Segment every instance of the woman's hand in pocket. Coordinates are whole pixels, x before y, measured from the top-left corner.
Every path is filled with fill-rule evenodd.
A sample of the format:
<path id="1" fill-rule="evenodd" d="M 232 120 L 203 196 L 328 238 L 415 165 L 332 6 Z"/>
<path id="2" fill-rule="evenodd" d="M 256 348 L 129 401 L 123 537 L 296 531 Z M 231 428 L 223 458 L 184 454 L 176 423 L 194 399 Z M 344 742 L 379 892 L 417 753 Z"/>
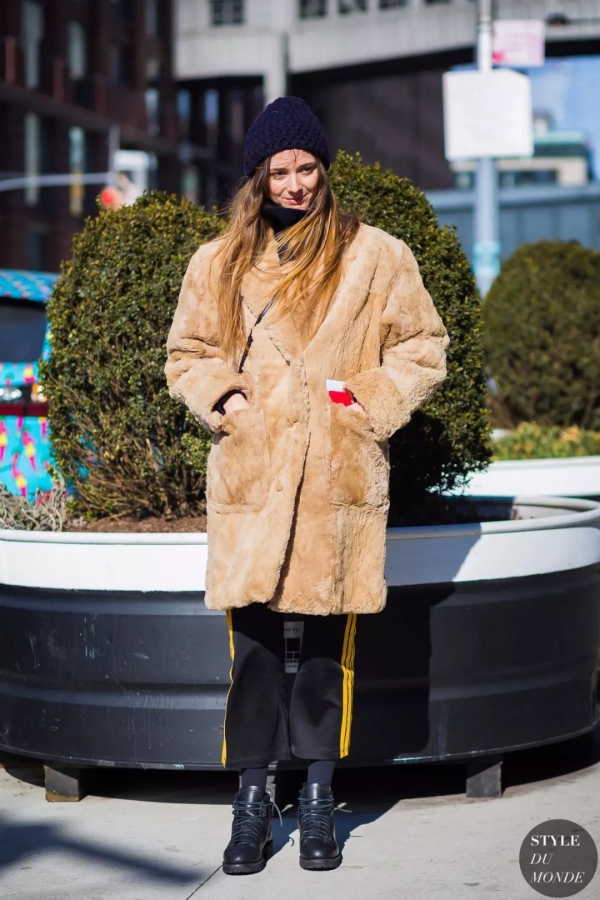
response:
<path id="1" fill-rule="evenodd" d="M 358 412 L 364 416 L 366 416 L 366 413 L 363 406 L 357 401 L 354 402 L 347 407 L 349 410 L 353 410 L 357 412 Z"/>
<path id="2" fill-rule="evenodd" d="M 236 392 L 227 399 L 223 405 L 223 408 L 227 414 L 239 410 L 248 409 L 250 405 L 244 395 L 240 392 Z"/>

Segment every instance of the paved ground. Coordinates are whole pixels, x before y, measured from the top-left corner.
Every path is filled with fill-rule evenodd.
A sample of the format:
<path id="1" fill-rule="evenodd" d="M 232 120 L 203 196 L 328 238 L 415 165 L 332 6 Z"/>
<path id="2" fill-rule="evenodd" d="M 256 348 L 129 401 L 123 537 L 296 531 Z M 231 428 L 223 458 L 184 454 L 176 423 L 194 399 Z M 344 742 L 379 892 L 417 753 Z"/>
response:
<path id="1" fill-rule="evenodd" d="M 97 772 L 87 797 L 80 803 L 46 804 L 39 774 L 22 768 L 0 772 L 0 897 L 4 900 L 206 900 L 272 900 L 370 900 L 376 898 L 395 900 L 532 900 L 540 896 L 525 883 L 518 865 L 519 845 L 533 826 L 549 818 L 568 818 L 586 827 L 600 847 L 600 733 L 593 758 L 568 758 L 560 748 L 513 755 L 505 766 L 505 792 L 500 800 L 466 800 L 462 766 L 399 767 L 395 769 L 342 771 L 336 775 L 336 796 L 344 812 L 337 813 L 338 835 L 344 845 L 344 865 L 331 873 L 305 872 L 298 867 L 294 809 L 285 807 L 282 826 L 273 824 L 277 851 L 263 874 L 236 879 L 223 875 L 219 865 L 230 827 L 230 801 L 236 782 L 226 773 Z M 576 896 L 589 900 L 600 897 L 600 871 L 590 886 Z"/>

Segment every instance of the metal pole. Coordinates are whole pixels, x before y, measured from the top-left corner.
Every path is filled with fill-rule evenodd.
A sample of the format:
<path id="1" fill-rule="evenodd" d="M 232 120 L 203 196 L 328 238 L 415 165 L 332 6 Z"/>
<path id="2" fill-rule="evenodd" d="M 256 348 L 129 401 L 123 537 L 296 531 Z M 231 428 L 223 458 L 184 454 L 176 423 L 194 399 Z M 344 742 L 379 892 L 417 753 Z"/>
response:
<path id="1" fill-rule="evenodd" d="M 482 297 L 486 295 L 500 268 L 499 215 L 498 180 L 496 164 L 494 158 L 483 158 L 478 160 L 476 178 L 475 201 L 473 263 L 476 280 Z M 477 47 L 477 64 L 480 72 L 488 72 L 492 70 L 492 8 L 493 0 L 478 0 Z"/>
<path id="2" fill-rule="evenodd" d="M 279 47 L 270 60 L 268 68 L 265 71 L 263 77 L 263 97 L 265 106 L 269 104 L 278 98 L 287 95 L 288 69 L 288 33 L 282 33 L 278 36 L 279 42 Z"/>
<path id="3" fill-rule="evenodd" d="M 108 170 L 110 173 L 109 185 L 115 187 L 117 183 L 117 174 L 115 162 L 116 155 L 120 148 L 120 127 L 113 125 L 109 127 L 108 138 Z"/>

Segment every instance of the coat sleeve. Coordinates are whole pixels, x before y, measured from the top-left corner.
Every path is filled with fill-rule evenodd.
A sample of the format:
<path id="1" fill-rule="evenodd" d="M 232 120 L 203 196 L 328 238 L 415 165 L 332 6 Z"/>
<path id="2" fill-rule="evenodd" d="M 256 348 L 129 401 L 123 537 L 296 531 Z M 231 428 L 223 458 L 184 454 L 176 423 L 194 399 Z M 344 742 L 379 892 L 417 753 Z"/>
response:
<path id="1" fill-rule="evenodd" d="M 208 260 L 202 247 L 191 260 L 182 284 L 177 307 L 167 341 L 167 359 L 165 370 L 170 396 L 186 404 L 196 419 L 205 427 L 214 432 L 221 431 L 222 415 L 214 409 L 215 404 L 229 391 L 242 390 L 251 402 L 252 388 L 247 375 L 238 373 L 226 361 L 220 346 L 216 305 L 206 285 Z"/>
<path id="2" fill-rule="evenodd" d="M 350 378 L 346 383 L 347 388 L 363 406 L 378 440 L 384 440 L 408 423 L 412 414 L 426 402 L 446 376 L 446 348 L 449 342 L 448 334 L 423 283 L 415 257 L 403 242 L 394 240 L 394 265 L 396 269 L 387 296 L 380 323 L 381 348 L 381 364 L 379 368 L 363 371 Z"/>

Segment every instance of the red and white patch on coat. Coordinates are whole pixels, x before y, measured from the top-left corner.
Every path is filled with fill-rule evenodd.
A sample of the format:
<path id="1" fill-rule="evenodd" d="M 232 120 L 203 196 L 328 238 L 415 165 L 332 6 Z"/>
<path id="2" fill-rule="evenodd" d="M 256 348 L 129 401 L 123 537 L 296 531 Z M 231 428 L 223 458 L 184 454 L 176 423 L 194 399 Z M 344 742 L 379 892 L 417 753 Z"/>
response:
<path id="1" fill-rule="evenodd" d="M 338 403 L 347 406 L 351 405 L 354 401 L 352 396 L 345 388 L 344 382 L 340 381 L 327 379 L 326 384 L 327 390 L 330 398 L 333 403 Z"/>

